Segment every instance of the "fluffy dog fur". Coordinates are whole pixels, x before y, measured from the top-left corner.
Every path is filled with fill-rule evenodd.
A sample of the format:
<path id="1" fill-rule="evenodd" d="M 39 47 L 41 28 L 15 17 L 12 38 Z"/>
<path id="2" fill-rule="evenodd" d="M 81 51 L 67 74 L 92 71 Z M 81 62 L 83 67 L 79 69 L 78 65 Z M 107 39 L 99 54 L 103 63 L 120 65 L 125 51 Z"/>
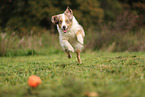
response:
<path id="1" fill-rule="evenodd" d="M 51 17 L 51 19 L 52 23 L 56 24 L 58 32 L 59 32 L 59 36 L 60 44 L 64 51 L 68 54 L 68 58 L 71 58 L 71 56 L 70 52 L 74 52 L 75 51 L 77 55 L 78 63 L 80 64 L 82 63 L 80 57 L 80 53 L 83 47 L 84 42 L 83 39 L 85 35 L 83 28 L 77 21 L 75 17 L 74 18 L 72 10 L 68 7 L 67 7 L 66 11 L 62 14 L 55 15 Z"/>

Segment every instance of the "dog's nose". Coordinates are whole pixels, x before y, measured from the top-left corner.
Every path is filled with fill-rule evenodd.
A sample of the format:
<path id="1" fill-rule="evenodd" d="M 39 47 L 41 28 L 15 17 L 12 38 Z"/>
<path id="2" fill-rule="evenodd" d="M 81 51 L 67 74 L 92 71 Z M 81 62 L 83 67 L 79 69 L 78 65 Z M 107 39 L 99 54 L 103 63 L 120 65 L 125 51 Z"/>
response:
<path id="1" fill-rule="evenodd" d="M 64 24 L 63 29 L 66 29 L 66 26 Z"/>

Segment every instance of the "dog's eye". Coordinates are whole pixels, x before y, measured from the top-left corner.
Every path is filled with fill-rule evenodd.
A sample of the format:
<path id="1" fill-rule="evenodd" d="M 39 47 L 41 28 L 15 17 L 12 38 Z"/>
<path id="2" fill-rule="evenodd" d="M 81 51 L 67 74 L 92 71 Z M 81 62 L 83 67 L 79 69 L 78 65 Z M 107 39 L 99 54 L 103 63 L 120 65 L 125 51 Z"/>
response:
<path id="1" fill-rule="evenodd" d="M 60 22 L 61 23 L 62 23 L 61 19 Z"/>
<path id="2" fill-rule="evenodd" d="M 67 21 L 66 19 L 66 23 L 69 23 L 68 19 Z"/>

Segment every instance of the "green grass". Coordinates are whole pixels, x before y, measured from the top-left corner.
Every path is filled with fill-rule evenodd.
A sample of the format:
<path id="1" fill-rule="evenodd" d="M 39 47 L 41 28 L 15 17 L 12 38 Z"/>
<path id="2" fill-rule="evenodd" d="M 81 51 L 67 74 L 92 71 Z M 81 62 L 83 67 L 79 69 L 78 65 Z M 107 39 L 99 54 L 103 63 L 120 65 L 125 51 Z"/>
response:
<path id="1" fill-rule="evenodd" d="M 87 97 L 86 92 L 90 93 L 94 92 L 98 93 L 98 97 L 144 97 L 145 93 L 145 53 L 138 52 L 134 53 L 115 53 L 95 52 L 85 52 L 87 53 L 82 53 L 81 57 L 84 64 L 77 64 L 75 55 L 74 53 L 72 59 L 67 59 L 66 55 L 62 53 L 56 54 L 31 56 L 13 57 L 0 57 L 0 97 Z M 30 75 L 36 75 L 40 77 L 43 83 L 36 88 L 30 88 L 27 83 L 27 81 Z"/>

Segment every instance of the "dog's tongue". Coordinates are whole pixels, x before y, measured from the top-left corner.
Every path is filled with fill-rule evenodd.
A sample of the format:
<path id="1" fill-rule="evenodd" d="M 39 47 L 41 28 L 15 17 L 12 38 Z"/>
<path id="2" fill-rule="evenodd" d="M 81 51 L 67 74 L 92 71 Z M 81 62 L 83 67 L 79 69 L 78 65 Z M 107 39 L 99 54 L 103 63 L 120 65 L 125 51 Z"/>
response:
<path id="1" fill-rule="evenodd" d="M 68 32 L 67 31 L 67 29 L 63 30 L 64 33 Z"/>

